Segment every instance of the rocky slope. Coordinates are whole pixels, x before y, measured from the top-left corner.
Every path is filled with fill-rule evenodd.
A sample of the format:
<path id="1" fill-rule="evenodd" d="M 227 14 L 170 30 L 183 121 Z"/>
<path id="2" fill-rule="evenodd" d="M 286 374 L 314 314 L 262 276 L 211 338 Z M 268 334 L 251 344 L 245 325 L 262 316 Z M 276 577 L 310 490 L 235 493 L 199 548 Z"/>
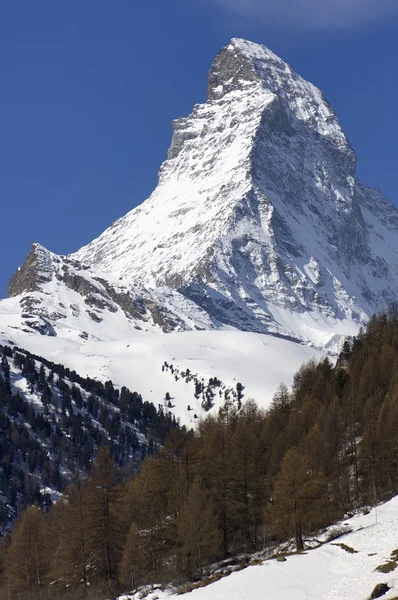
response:
<path id="1" fill-rule="evenodd" d="M 217 56 L 209 72 L 207 103 L 195 106 L 190 117 L 177 119 L 167 159 L 160 169 L 159 184 L 149 199 L 113 224 L 101 236 L 69 257 L 57 257 L 36 244 L 24 265 L 10 282 L 9 296 L 17 296 L 29 317 L 39 314 L 45 322 L 43 333 L 57 332 L 57 323 L 64 322 L 84 336 L 90 335 L 90 322 L 101 320 L 103 311 L 115 315 L 112 339 L 137 327 L 164 331 L 220 328 L 227 326 L 246 331 L 268 333 L 324 348 L 337 346 L 344 336 L 355 333 L 371 314 L 395 299 L 398 286 L 398 211 L 375 190 L 366 188 L 356 180 L 356 157 L 339 124 L 338 119 L 318 89 L 304 80 L 266 47 L 235 38 Z M 84 312 L 74 310 L 76 293 L 85 306 Z"/>
<path id="2" fill-rule="evenodd" d="M 62 335 L 62 330 L 67 328 L 84 340 L 90 337 L 98 340 L 99 330 L 98 323 L 103 325 L 103 339 L 118 339 L 128 337 L 138 330 L 169 332 L 196 329 L 210 329 L 214 326 L 208 315 L 195 304 L 170 288 L 161 288 L 149 290 L 135 284 L 128 278 L 122 278 L 94 271 L 72 258 L 55 255 L 38 244 L 34 244 L 23 266 L 19 268 L 10 281 L 8 292 L 9 299 L 16 298 L 21 309 L 22 326 L 45 335 Z M 10 311 L 14 310 L 8 299 L 1 302 L 4 308 L 10 303 Z"/>

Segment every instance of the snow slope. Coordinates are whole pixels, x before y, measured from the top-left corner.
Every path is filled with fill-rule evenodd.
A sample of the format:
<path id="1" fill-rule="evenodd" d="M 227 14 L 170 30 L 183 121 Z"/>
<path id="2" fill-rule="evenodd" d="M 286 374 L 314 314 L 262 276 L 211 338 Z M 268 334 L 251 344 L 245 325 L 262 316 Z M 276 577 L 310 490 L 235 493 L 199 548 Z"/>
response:
<path id="1" fill-rule="evenodd" d="M 164 334 L 151 331 L 139 331 L 131 328 L 128 336 L 115 339 L 111 325 L 105 322 L 91 324 L 91 336 L 89 340 L 82 339 L 67 323 L 64 327 L 57 323 L 57 336 L 39 335 L 34 331 L 29 332 L 22 322 L 22 315 L 17 313 L 16 299 L 10 299 L 0 304 L 0 344 L 12 344 L 75 370 L 82 376 L 89 376 L 103 381 L 112 380 L 115 385 L 124 386 L 143 395 L 144 400 L 164 405 L 166 392 L 170 394 L 172 401 L 172 408 L 165 407 L 185 424 L 193 424 L 196 420 L 193 415 L 200 417 L 205 414 L 201 404 L 201 398 L 194 398 L 194 383 L 179 375 L 177 382 L 170 370 L 162 370 L 162 365 L 167 362 L 180 372 L 188 370 L 200 379 L 219 378 L 225 387 L 216 390 L 212 412 L 216 413 L 225 400 L 225 391 L 236 389 L 238 381 L 244 386 L 244 399 L 253 398 L 263 407 L 268 406 L 277 387 L 282 381 L 291 385 L 293 375 L 303 362 L 321 357 L 322 353 L 315 349 L 286 340 L 259 334 L 236 331 L 192 331 Z"/>
<path id="2" fill-rule="evenodd" d="M 18 294 L 0 302 L 0 343 L 17 346 L 73 369 L 82 376 L 89 376 L 137 391 L 144 399 L 171 411 L 184 424 L 192 424 L 203 415 L 202 396 L 195 397 L 195 378 L 206 384 L 214 376 L 223 383 L 212 390 L 215 414 L 226 399 L 234 400 L 238 381 L 244 386 L 244 399 L 253 398 L 262 406 L 267 407 L 281 381 L 290 384 L 294 374 L 303 362 L 323 354 L 314 348 L 284 339 L 246 332 L 222 325 L 191 301 L 176 291 L 167 287 L 147 289 L 113 275 L 85 268 L 78 262 L 55 255 L 39 245 L 34 245 L 26 263 L 14 277 L 10 285 Z M 325 326 L 320 344 L 334 348 L 339 331 Z M 343 336 L 355 332 L 347 328 L 340 331 Z M 188 369 L 192 376 L 187 379 L 180 374 Z M 165 400 L 167 391 L 171 398 L 171 407 Z M 162 368 L 165 363 L 173 366 L 173 370 Z M 314 326 L 308 318 L 306 327 Z"/>
<path id="3" fill-rule="evenodd" d="M 248 567 L 204 588 L 177 596 L 183 600 L 291 600 L 367 600 L 378 583 L 386 583 L 391 589 L 382 599 L 389 600 L 398 597 L 398 569 L 386 574 L 375 571 L 377 567 L 388 562 L 393 551 L 398 548 L 398 496 L 389 502 L 372 510 L 367 516 L 359 515 L 344 522 L 355 531 L 300 555 L 289 555 L 285 563 L 267 559 L 262 565 Z M 168 593 L 157 590 L 152 594 L 148 594 L 147 599 L 156 598 L 160 600 L 175 597 Z M 356 551 L 352 554 L 338 545 L 342 543 Z M 120 600 L 137 599 L 140 595 L 123 596 Z"/>

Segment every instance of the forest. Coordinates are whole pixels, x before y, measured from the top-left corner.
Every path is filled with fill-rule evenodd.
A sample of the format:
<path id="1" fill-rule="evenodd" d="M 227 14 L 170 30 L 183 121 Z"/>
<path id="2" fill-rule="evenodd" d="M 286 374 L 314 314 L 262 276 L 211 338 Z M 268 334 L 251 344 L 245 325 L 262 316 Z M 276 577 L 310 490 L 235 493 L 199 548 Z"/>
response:
<path id="1" fill-rule="evenodd" d="M 348 515 L 376 504 L 398 493 L 398 310 L 392 306 L 388 312 L 372 317 L 366 330 L 345 344 L 335 366 L 328 358 L 303 365 L 295 375 L 292 389 L 280 384 L 268 411 L 259 410 L 254 400 L 246 400 L 240 408 L 227 401 L 217 417 L 209 416 L 200 422 L 194 432 L 179 427 L 171 428 L 161 448 L 145 460 L 137 472 L 126 474 L 115 459 L 114 449 L 100 446 L 87 477 L 76 476 L 59 501 L 50 507 L 29 506 L 20 516 L 11 535 L 0 539 L 1 599 L 33 600 L 38 598 L 93 599 L 111 598 L 147 583 L 173 583 L 184 589 L 209 576 L 215 563 L 229 558 L 246 565 L 254 553 L 266 551 L 279 544 L 292 551 L 301 552 L 315 540 L 320 531 Z"/>
<path id="2" fill-rule="evenodd" d="M 0 531 L 7 530 L 21 511 L 33 503 L 47 511 L 54 499 L 76 475 L 86 476 L 99 446 L 108 445 L 118 465 L 131 470 L 137 469 L 144 458 L 152 453 L 163 444 L 168 431 L 178 426 L 175 419 L 163 409 L 143 400 L 141 396 L 125 387 L 117 390 L 110 381 L 103 383 L 88 377 L 84 378 L 64 367 L 20 349 L 0 345 Z"/>

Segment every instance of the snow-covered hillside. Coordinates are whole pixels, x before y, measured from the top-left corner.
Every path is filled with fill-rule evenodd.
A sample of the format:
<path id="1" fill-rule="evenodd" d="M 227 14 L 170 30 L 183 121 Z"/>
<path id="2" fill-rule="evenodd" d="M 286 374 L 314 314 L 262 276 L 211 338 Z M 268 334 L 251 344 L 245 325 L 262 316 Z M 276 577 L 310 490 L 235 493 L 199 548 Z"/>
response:
<path id="1" fill-rule="evenodd" d="M 382 598 L 386 600 L 398 598 L 398 570 L 396 561 L 398 545 L 398 496 L 389 502 L 374 509 L 368 515 L 358 515 L 342 523 L 354 531 L 306 553 L 287 556 L 286 561 L 268 560 L 257 566 L 252 566 L 230 575 L 208 586 L 177 596 L 159 589 L 146 594 L 123 596 L 120 600 L 156 599 L 161 600 L 176 598 L 195 600 L 304 600 L 369 600 L 376 585 L 385 583 L 390 589 Z M 378 567 L 385 571 L 389 572 L 378 572 Z"/>
<path id="2" fill-rule="evenodd" d="M 8 530 L 22 510 L 32 504 L 48 508 L 51 503 L 57 500 L 68 484 L 78 475 L 86 477 L 99 446 L 109 445 L 119 466 L 139 467 L 145 457 L 163 443 L 167 433 L 178 426 L 175 419 L 161 407 L 145 402 L 139 394 L 125 387 L 120 391 L 109 381 L 104 385 L 92 378 L 81 377 L 76 371 L 23 350 L 9 347 L 0 338 L 0 454 L 1 458 L 0 483 L 0 531 Z"/>
<path id="3" fill-rule="evenodd" d="M 84 340 L 68 321 L 56 323 L 56 335 L 38 335 L 36 330 L 26 325 L 27 317 L 23 317 L 16 299 L 9 299 L 0 303 L 0 344 L 16 345 L 75 370 L 83 376 L 88 376 L 103 381 L 112 380 L 114 384 L 127 387 L 141 394 L 145 400 L 162 405 L 184 424 L 192 424 L 205 413 L 202 404 L 202 394 L 195 398 L 195 385 L 193 380 L 188 381 L 180 374 L 188 369 L 192 375 L 206 382 L 215 376 L 223 385 L 214 389 L 213 407 L 210 412 L 216 413 L 225 400 L 225 391 L 232 401 L 238 381 L 244 386 L 244 399 L 253 398 L 263 407 L 267 407 L 280 382 L 291 384 L 293 375 L 304 361 L 323 356 L 321 352 L 313 348 L 286 340 L 254 333 L 235 331 L 198 331 L 176 332 L 165 335 L 160 332 L 135 330 L 132 326 L 122 336 L 106 312 L 103 316 L 104 320 L 99 323 L 90 323 L 90 339 Z M 171 396 L 171 407 L 166 404 L 166 392 Z M 165 363 L 172 366 L 176 373 L 162 367 Z"/>

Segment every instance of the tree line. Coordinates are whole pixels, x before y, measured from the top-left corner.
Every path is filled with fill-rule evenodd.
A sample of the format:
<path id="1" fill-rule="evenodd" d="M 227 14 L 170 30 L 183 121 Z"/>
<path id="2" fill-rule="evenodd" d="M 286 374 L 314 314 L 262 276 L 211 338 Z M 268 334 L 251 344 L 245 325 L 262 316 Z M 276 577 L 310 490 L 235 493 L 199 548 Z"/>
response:
<path id="1" fill-rule="evenodd" d="M 291 390 L 281 383 L 268 410 L 260 410 L 253 400 L 245 402 L 240 410 L 227 403 L 217 417 L 209 416 L 200 422 L 195 432 L 177 428 L 170 431 L 162 448 L 145 460 L 139 473 L 124 477 L 108 449 L 100 448 L 87 480 L 78 479 L 67 489 L 63 498 L 47 512 L 33 506 L 22 514 L 11 537 L 2 541 L 2 597 L 29 600 L 51 594 L 51 598 L 108 598 L 147 583 L 194 581 L 206 574 L 212 563 L 233 556 L 248 556 L 273 544 L 285 543 L 300 551 L 325 527 L 359 509 L 385 500 L 398 493 L 398 311 L 392 308 L 387 313 L 373 317 L 365 331 L 346 343 L 335 367 L 328 359 L 304 364 L 296 374 Z"/>

